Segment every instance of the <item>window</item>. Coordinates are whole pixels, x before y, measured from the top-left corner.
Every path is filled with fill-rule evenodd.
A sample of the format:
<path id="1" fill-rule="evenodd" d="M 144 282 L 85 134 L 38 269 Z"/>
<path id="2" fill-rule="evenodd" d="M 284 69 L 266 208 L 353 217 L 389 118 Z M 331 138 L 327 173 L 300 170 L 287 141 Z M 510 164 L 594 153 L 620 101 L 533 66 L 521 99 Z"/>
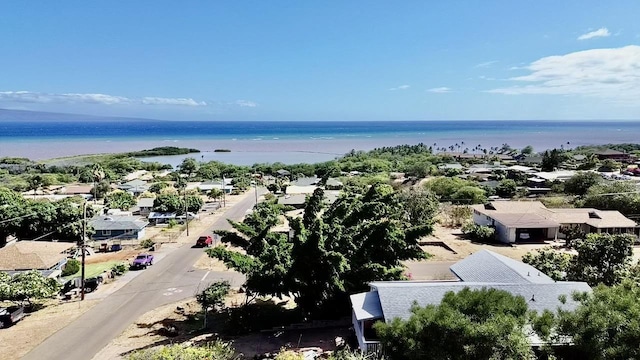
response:
<path id="1" fill-rule="evenodd" d="M 102 230 L 102 235 L 111 235 L 111 230 Z"/>

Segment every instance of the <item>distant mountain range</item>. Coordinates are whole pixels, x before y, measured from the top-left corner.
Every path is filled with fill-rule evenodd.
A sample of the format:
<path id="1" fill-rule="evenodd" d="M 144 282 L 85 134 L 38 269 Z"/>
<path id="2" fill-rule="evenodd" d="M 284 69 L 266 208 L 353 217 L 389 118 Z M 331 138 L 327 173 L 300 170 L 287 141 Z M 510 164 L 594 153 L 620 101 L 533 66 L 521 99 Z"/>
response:
<path id="1" fill-rule="evenodd" d="M 18 121 L 33 122 L 56 121 L 125 121 L 129 120 L 142 121 L 157 121 L 157 120 L 141 118 L 134 118 L 110 116 L 100 116 L 80 114 L 46 112 L 36 111 L 20 110 L 0 109 L 0 121 Z"/>

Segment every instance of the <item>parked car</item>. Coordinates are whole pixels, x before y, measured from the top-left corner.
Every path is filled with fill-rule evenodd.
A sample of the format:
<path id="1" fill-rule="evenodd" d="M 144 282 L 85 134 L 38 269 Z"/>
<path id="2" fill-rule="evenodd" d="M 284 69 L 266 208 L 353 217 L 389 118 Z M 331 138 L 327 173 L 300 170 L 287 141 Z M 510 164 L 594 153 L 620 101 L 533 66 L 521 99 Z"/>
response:
<path id="1" fill-rule="evenodd" d="M 0 328 L 4 328 L 10 326 L 15 323 L 22 319 L 25 315 L 24 310 L 24 306 L 13 306 L 9 307 L 0 307 Z"/>
<path id="2" fill-rule="evenodd" d="M 147 266 L 151 266 L 153 263 L 154 256 L 150 254 L 138 254 L 131 264 L 131 269 L 146 269 Z"/>
<path id="3" fill-rule="evenodd" d="M 196 244 L 196 246 L 199 247 L 208 247 L 212 245 L 213 241 L 211 236 L 201 236 L 197 239 Z"/>
<path id="4" fill-rule="evenodd" d="M 100 276 L 97 277 L 85 278 L 85 293 L 89 293 L 94 291 L 98 288 L 99 284 L 103 282 L 103 278 Z M 77 277 L 67 281 L 64 285 L 60 293 L 64 295 L 65 294 L 75 289 L 81 289 L 81 277 Z"/>

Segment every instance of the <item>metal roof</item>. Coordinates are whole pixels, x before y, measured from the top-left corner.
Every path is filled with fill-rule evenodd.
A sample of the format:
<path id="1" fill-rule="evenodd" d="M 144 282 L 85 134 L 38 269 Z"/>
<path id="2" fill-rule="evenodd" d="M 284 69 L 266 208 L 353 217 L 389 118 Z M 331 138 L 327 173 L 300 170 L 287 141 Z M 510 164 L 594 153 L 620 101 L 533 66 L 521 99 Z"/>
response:
<path id="1" fill-rule="evenodd" d="M 144 221 L 137 217 L 129 216 L 101 216 L 101 217 L 91 220 L 90 223 L 94 230 L 98 231 L 105 230 L 139 230 L 145 228 L 148 222 Z"/>

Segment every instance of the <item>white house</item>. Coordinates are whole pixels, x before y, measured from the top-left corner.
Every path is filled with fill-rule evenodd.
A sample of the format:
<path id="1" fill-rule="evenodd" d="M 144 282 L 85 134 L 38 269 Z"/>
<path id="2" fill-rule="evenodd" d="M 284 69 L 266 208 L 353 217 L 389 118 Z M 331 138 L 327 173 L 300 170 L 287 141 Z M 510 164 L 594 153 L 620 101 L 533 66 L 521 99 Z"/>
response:
<path id="1" fill-rule="evenodd" d="M 624 233 L 635 234 L 637 226 L 633 220 L 627 218 L 618 211 L 610 210 L 599 210 L 591 208 L 546 208 L 540 201 L 496 201 L 485 204 L 472 205 L 474 223 L 480 225 L 491 226 L 495 228 L 497 240 L 504 243 L 514 243 L 520 241 L 533 241 L 556 240 L 564 237 L 559 230 L 564 227 L 577 227 L 586 233 L 608 233 L 613 234 Z"/>

